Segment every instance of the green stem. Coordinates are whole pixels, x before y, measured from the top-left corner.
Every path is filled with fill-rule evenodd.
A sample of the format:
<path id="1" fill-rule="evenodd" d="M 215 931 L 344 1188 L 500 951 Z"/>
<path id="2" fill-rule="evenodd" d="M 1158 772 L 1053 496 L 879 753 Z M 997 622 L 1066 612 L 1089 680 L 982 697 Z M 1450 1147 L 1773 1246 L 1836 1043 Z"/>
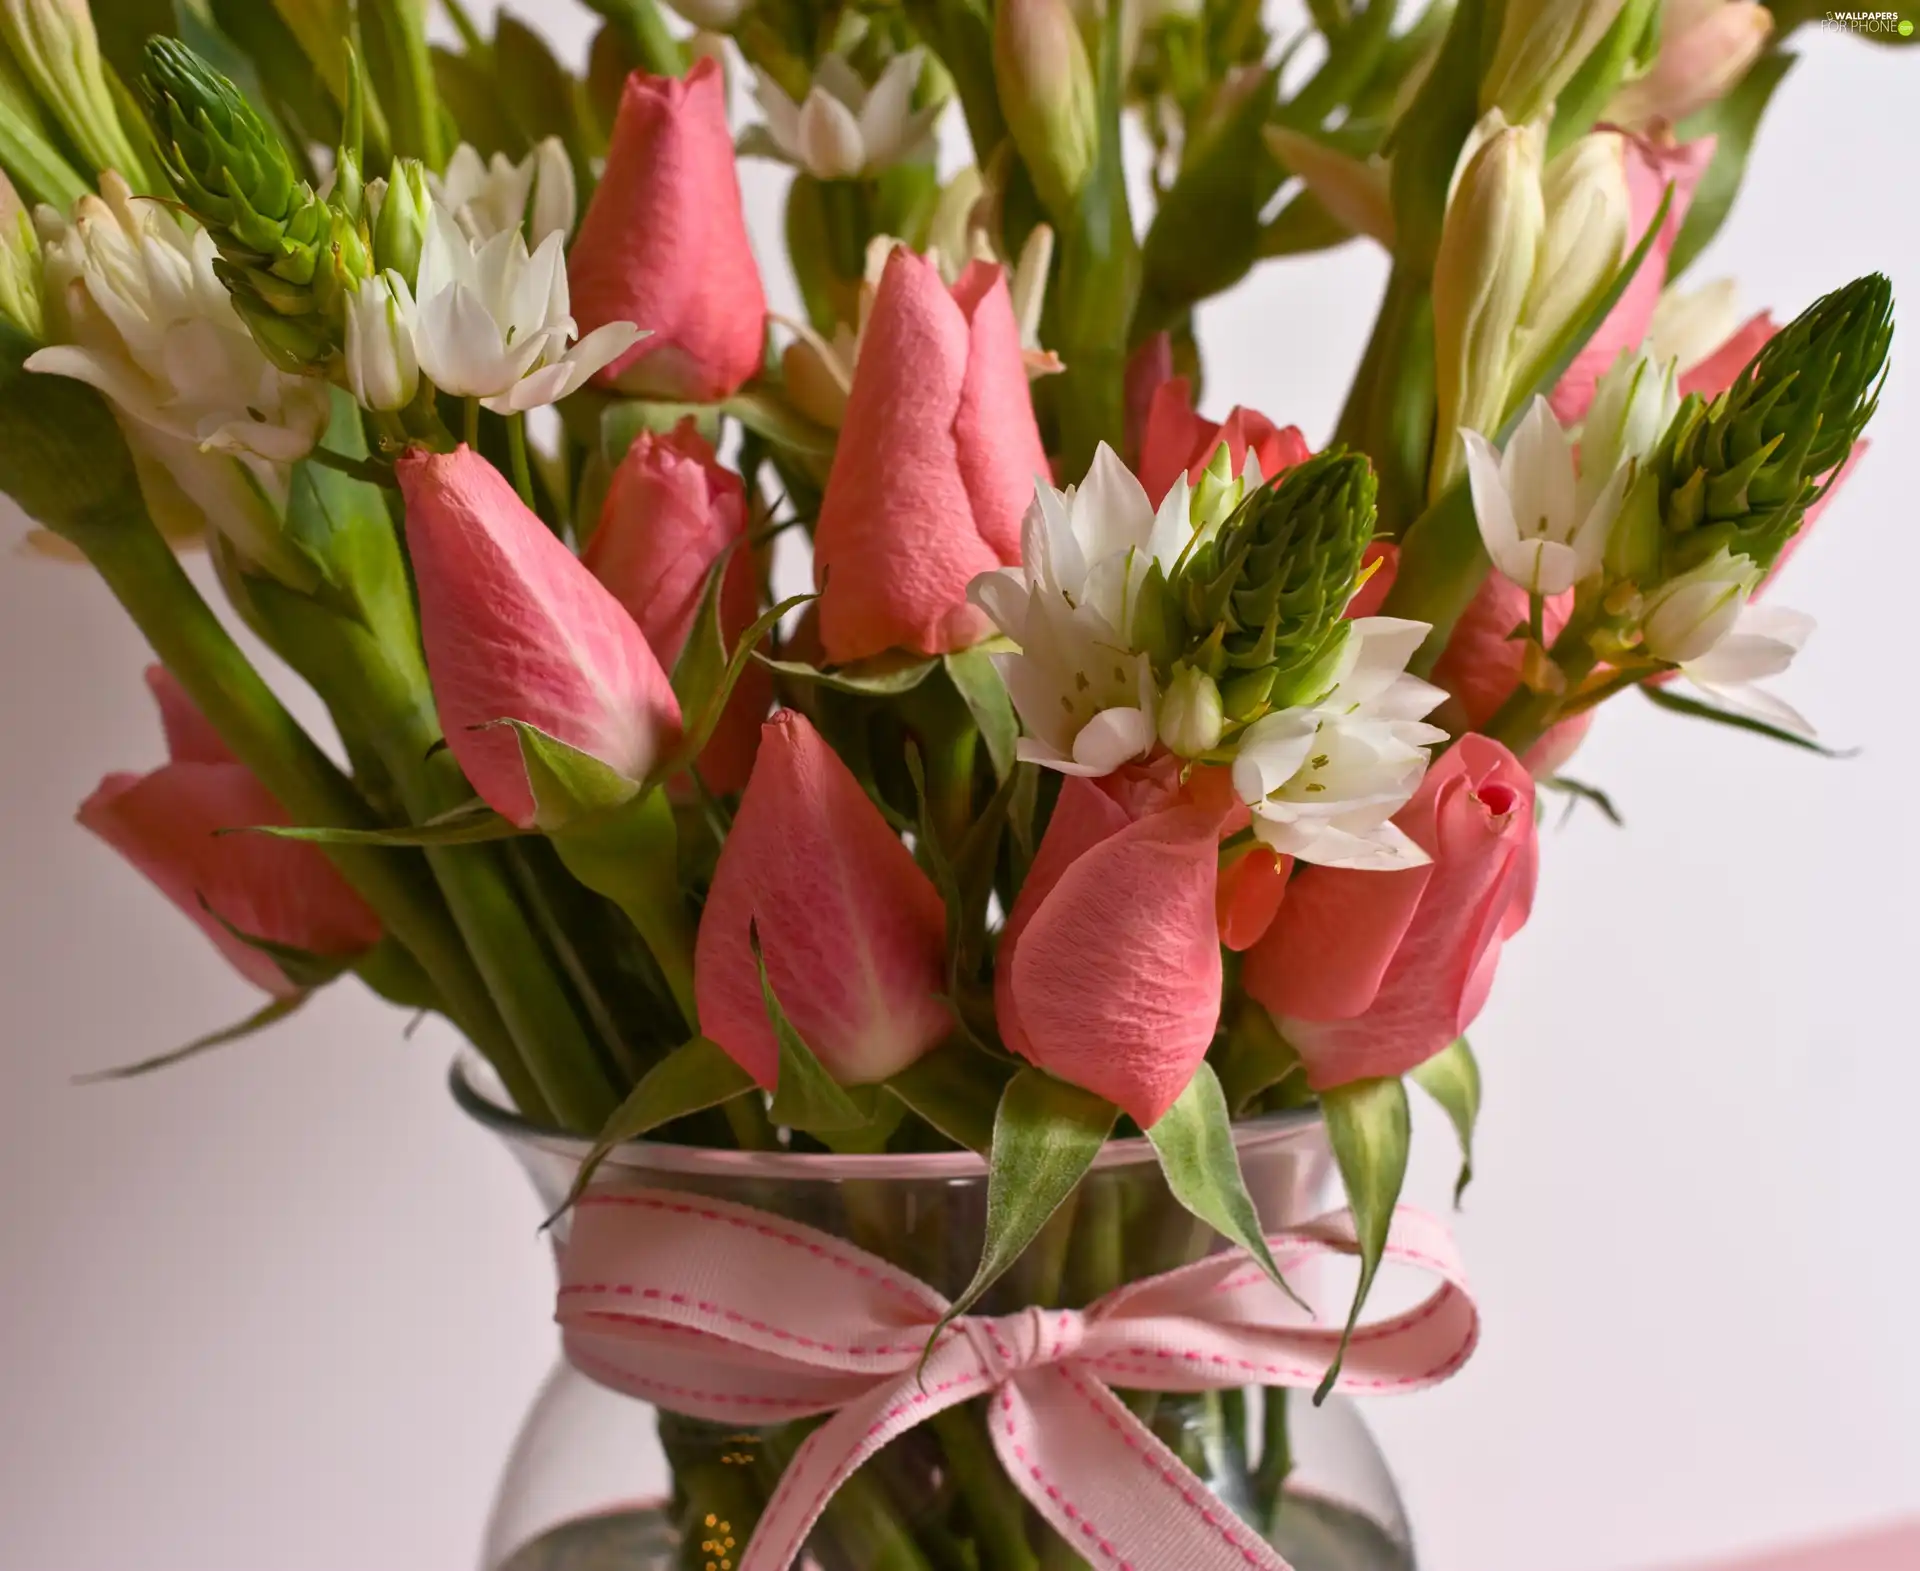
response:
<path id="1" fill-rule="evenodd" d="M 619 0 L 618 5 L 602 7 L 609 16 L 616 16 L 623 25 L 635 56 L 650 74 L 677 78 L 687 70 L 687 52 L 667 27 L 654 0 Z"/>
<path id="2" fill-rule="evenodd" d="M 144 512 L 129 509 L 92 524 L 67 526 L 67 537 L 81 548 L 162 660 L 222 738 L 296 822 L 319 826 L 366 828 L 378 826 L 352 785 L 275 697 L 187 576 Z M 510 1096 L 530 1118 L 550 1117 L 548 1102 L 541 1095 L 448 911 L 410 854 L 383 849 L 333 846 L 323 849 L 432 979 L 452 1019 L 499 1072 Z"/>
<path id="3" fill-rule="evenodd" d="M 507 426 L 512 480 L 521 499 L 530 510 L 537 510 L 535 500 L 528 452 L 524 413 L 514 413 L 508 417 Z"/>
<path id="4" fill-rule="evenodd" d="M 1567 695 L 1579 686 L 1597 665 L 1597 658 L 1587 640 L 1585 626 L 1576 621 L 1556 641 L 1551 655 L 1565 678 L 1565 688 L 1559 693 L 1537 693 L 1521 685 L 1509 698 L 1484 729 L 1485 733 L 1506 745 L 1515 756 L 1522 756 L 1561 718 Z"/>
<path id="5" fill-rule="evenodd" d="M 391 490 L 398 490 L 398 483 L 390 466 L 371 459 L 351 457 L 323 446 L 314 448 L 309 456 L 312 461 L 324 467 L 336 470 L 357 479 Z"/>
<path id="6" fill-rule="evenodd" d="M 415 19 L 423 23 L 425 6 L 392 6 L 392 26 L 399 35 L 399 88 L 401 101 L 397 118 L 413 140 L 418 155 L 429 170 L 441 171 L 447 157 L 438 92 L 429 45 L 423 25 L 414 25 Z"/>
<path id="7" fill-rule="evenodd" d="M 480 426 L 481 406 L 478 399 L 470 397 L 464 403 L 463 436 L 464 444 L 477 453 L 480 449 Z"/>
<path id="8" fill-rule="evenodd" d="M 698 1028 L 693 967 L 694 931 L 678 881 L 677 830 L 664 789 L 658 788 L 622 807 L 590 817 L 551 835 L 552 842 L 566 866 L 584 885 L 616 903 L 630 919 L 656 960 L 688 1028 Z"/>
<path id="9" fill-rule="evenodd" d="M 1283 1507 L 1285 1484 L 1293 1469 L 1293 1459 L 1289 1426 L 1289 1393 L 1285 1388 L 1267 1387 L 1262 1394 L 1262 1450 L 1254 1481 L 1255 1497 L 1264 1514 L 1263 1529 L 1269 1536 L 1273 1533 Z"/>
<path id="10" fill-rule="evenodd" d="M 746 1095 L 733 1097 L 723 1104 L 723 1111 L 740 1150 L 771 1151 L 781 1149 L 778 1135 L 756 1091 Z"/>
<path id="11" fill-rule="evenodd" d="M 997 1571 L 1038 1571 L 1039 1561 L 1027 1537 L 1025 1502 L 1010 1481 L 990 1443 L 978 1405 L 971 1402 L 939 1413 L 929 1424 L 941 1442 L 943 1459 L 958 1485 L 983 1553 L 983 1563 Z"/>

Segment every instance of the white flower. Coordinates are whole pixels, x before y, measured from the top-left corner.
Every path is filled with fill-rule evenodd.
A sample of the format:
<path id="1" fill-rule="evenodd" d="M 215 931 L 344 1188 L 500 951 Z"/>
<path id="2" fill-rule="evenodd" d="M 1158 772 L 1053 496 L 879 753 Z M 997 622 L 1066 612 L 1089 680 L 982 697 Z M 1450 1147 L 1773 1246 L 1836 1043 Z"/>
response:
<path id="1" fill-rule="evenodd" d="M 1763 573 L 1749 557 L 1733 554 L 1723 545 L 1712 558 L 1664 583 L 1646 597 L 1642 625 L 1642 651 L 1655 659 L 1685 666 L 1700 659 L 1732 632 Z"/>
<path id="2" fill-rule="evenodd" d="M 28 368 L 85 381 L 109 397 L 127 417 L 195 447 L 288 465 L 309 453 L 329 422 L 329 394 L 323 382 L 279 372 L 260 350 L 213 270 L 216 248 L 205 230 L 180 220 L 161 203 L 134 197 L 120 175 L 108 170 L 101 175 L 101 193 L 81 198 L 70 223 L 45 206 L 38 211 L 50 303 L 61 343 L 32 355 Z"/>
<path id="3" fill-rule="evenodd" d="M 1614 472 L 1631 465 L 1633 474 L 1664 437 L 1680 407 L 1677 362 L 1658 363 L 1645 355 L 1623 349 L 1607 372 L 1599 380 L 1581 432 L 1578 507 L 1590 506 Z"/>
<path id="4" fill-rule="evenodd" d="M 1422 718 L 1447 696 L 1443 691 L 1406 673 L 1405 666 L 1430 630 L 1427 623 L 1373 616 L 1353 620 L 1334 688 L 1316 704 L 1278 711 L 1252 723 L 1241 738 L 1232 774 L 1236 788 L 1253 813 L 1256 836 L 1276 852 L 1323 865 L 1368 871 L 1419 866 L 1430 859 L 1391 819 L 1417 790 L 1428 763 L 1427 748 L 1448 736 Z"/>
<path id="5" fill-rule="evenodd" d="M 1681 672 L 1692 684 L 1725 707 L 1808 737 L 1814 735 L 1814 727 L 1793 707 L 1756 684 L 1787 669 L 1815 628 L 1814 619 L 1804 613 L 1780 606 L 1743 603 L 1729 630 L 1702 654 L 1682 663 Z"/>
<path id="6" fill-rule="evenodd" d="M 1536 397 L 1502 456 L 1478 431 L 1462 430 L 1472 497 L 1482 540 L 1496 569 L 1528 593 L 1550 596 L 1563 592 L 1600 569 L 1609 529 L 1617 515 L 1629 476 L 1624 467 L 1613 472 L 1583 508 L 1573 448 L 1544 399 Z"/>
<path id="7" fill-rule="evenodd" d="M 757 73 L 754 93 L 766 117 L 766 125 L 751 128 L 742 142 L 741 151 L 776 158 L 823 180 L 850 179 L 876 174 L 896 164 L 919 156 L 927 149 L 934 124 L 943 106 L 937 102 L 915 112 L 911 100 L 921 74 L 925 51 L 915 47 L 890 60 L 870 90 L 841 55 L 829 53 L 819 64 L 804 102 L 798 106 L 765 72 Z"/>
<path id="8" fill-rule="evenodd" d="M 415 304 L 403 277 L 390 270 L 364 281 L 347 300 L 345 322 L 345 361 L 349 388 L 358 402 L 372 411 L 394 411 L 412 402 L 419 384 L 419 367 L 414 344 Z"/>
<path id="9" fill-rule="evenodd" d="M 643 334 L 631 323 L 608 323 L 568 347 L 578 330 L 569 312 L 569 291 L 560 234 L 550 232 L 530 256 L 522 232 L 512 228 L 475 245 L 443 206 L 434 204 L 418 273 L 415 347 L 420 368 L 442 391 L 478 399 L 497 414 L 512 414 L 560 400 L 627 351 Z"/>
<path id="10" fill-rule="evenodd" d="M 1170 572 L 1192 536 L 1185 479 L 1178 481 L 1156 513 L 1139 482 L 1108 446 L 1102 443 L 1083 484 L 1061 492 L 1040 481 L 1023 527 L 1023 567 L 993 570 L 972 580 L 968 595 L 1019 648 L 994 657 L 1027 733 L 1019 743 L 1019 757 L 1070 775 L 1102 776 L 1151 751 L 1156 741 L 1157 686 L 1149 657 L 1131 646 L 1130 631 L 1142 586 L 1154 561 Z"/>
<path id="11" fill-rule="evenodd" d="M 560 234 L 563 243 L 574 227 L 577 207 L 577 191 L 573 167 L 559 138 L 547 137 L 517 164 L 498 151 L 487 161 L 469 144 L 461 143 L 454 151 L 443 174 L 427 177 L 434 198 L 450 210 L 469 239 L 480 243 L 509 230 L 525 228 L 529 245 L 537 248 L 551 234 Z"/>
<path id="12" fill-rule="evenodd" d="M 1671 285 L 1661 293 L 1642 343 L 1642 352 L 1658 360 L 1671 360 L 1686 369 L 1698 366 L 1731 338 L 1743 323 L 1736 280 L 1725 277 L 1687 291 Z"/>

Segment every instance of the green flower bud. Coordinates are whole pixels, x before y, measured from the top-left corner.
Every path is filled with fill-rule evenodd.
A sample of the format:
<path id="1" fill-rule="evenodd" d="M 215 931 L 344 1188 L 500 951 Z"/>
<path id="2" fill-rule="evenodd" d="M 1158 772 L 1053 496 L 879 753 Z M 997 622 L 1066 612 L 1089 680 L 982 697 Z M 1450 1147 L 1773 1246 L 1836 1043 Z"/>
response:
<path id="1" fill-rule="evenodd" d="M 36 342 L 45 338 L 45 318 L 41 284 L 41 250 L 32 219 L 6 175 L 0 172 L 0 318 Z"/>
<path id="2" fill-rule="evenodd" d="M 85 0 L 0 0 L 0 42 L 95 175 L 112 168 L 138 186 L 146 167 L 120 121 L 107 81 L 92 18 Z"/>
<path id="3" fill-rule="evenodd" d="M 1376 480 L 1365 457 L 1335 449 L 1311 459 L 1251 493 L 1212 537 L 1193 550 L 1171 586 L 1190 636 L 1187 662 L 1220 684 L 1227 718 L 1238 721 L 1310 699 L 1325 682 L 1347 631 L 1343 613 L 1354 590 L 1376 517 Z"/>
<path id="4" fill-rule="evenodd" d="M 1820 495 L 1822 478 L 1838 471 L 1876 408 L 1892 333 L 1892 293 L 1887 278 L 1873 273 L 1822 298 L 1772 339 L 1725 392 L 1708 406 L 1696 396 L 1685 402 L 1649 467 L 1658 476 L 1663 545 L 1662 575 L 1671 579 L 1725 552 L 1750 559 L 1761 571 L 1770 566 L 1799 527 L 1805 510 Z"/>
<path id="5" fill-rule="evenodd" d="M 387 181 L 370 189 L 374 266 L 380 271 L 397 273 L 411 289 L 417 282 L 418 268 L 427 229 L 431 200 L 425 165 L 417 159 L 404 158 L 395 160 Z"/>
<path id="6" fill-rule="evenodd" d="M 1097 96 L 1091 64 L 1068 0 L 999 0 L 993 43 L 995 77 L 1001 106 L 1016 145 L 1048 210 L 1064 225 L 1076 212 L 1078 199 L 1092 173 L 1097 158 L 1098 132 Z"/>
<path id="7" fill-rule="evenodd" d="M 299 178 L 279 138 L 234 86 L 183 43 L 157 37 L 147 45 L 149 105 L 167 172 L 179 198 L 207 228 L 222 254 L 218 272 L 263 350 L 285 371 L 308 372 L 324 369 L 340 349 L 345 296 L 353 283 L 372 272 L 371 251 L 358 222 L 346 209 L 357 205 L 357 182 L 349 178 L 341 209 L 332 207 Z"/>
<path id="8" fill-rule="evenodd" d="M 1221 692 L 1215 681 L 1202 670 L 1179 663 L 1160 706 L 1158 732 L 1160 740 L 1178 757 L 1199 758 L 1218 746 L 1224 732 L 1226 715 Z"/>

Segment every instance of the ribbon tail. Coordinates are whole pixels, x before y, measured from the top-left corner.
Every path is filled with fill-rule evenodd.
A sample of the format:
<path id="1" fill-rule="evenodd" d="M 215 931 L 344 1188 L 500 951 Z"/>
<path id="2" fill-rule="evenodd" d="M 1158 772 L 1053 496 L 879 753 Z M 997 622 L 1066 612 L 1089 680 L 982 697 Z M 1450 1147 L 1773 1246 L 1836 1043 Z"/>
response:
<path id="1" fill-rule="evenodd" d="M 911 1372 L 841 1408 L 802 1443 L 778 1483 L 739 1563 L 739 1571 L 788 1571 L 832 1497 L 859 1468 L 893 1439 L 948 1408 L 985 1393 L 991 1382 L 962 1336 L 948 1336 L 920 1375 Z"/>
<path id="2" fill-rule="evenodd" d="M 1075 1552 L 1103 1571 L 1157 1571 L 1177 1565 L 1181 1571 L 1290 1571 L 1289 1564 L 1182 1464 L 1105 1385 L 1068 1365 L 1026 1370 L 993 1395 L 989 1419 L 991 1437 L 1008 1476 Z"/>

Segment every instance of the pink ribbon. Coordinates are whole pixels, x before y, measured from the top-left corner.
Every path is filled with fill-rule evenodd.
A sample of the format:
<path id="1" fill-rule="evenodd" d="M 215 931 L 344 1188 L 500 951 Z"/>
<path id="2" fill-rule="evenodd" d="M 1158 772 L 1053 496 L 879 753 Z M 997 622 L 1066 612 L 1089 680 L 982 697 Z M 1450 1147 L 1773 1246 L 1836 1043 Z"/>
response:
<path id="1" fill-rule="evenodd" d="M 797 1450 L 739 1563 L 739 1571 L 787 1571 L 834 1492 L 886 1443 L 952 1405 L 990 1394 L 990 1437 L 1008 1476 L 1046 1520 L 1092 1564 L 1115 1571 L 1287 1571 L 1286 1563 L 1162 1445 L 1109 1388 L 1188 1393 L 1250 1385 L 1313 1388 L 1327 1371 L 1339 1333 L 1311 1323 L 1238 1251 L 1124 1286 L 1081 1311 L 1043 1310 L 956 1319 L 921 1368 L 922 1350 L 949 1302 L 924 1283 L 837 1238 L 744 1206 L 668 1191 L 599 1189 L 580 1200 L 563 1253 L 557 1315 L 569 1360 L 596 1382 L 686 1416 L 744 1427 L 833 1413 Z M 1439 1279 L 1418 1307 L 1359 1328 L 1350 1345 L 1338 1389 L 1372 1394 L 1420 1389 L 1452 1375 L 1474 1350 L 1479 1324 L 1448 1229 L 1417 1210 L 1397 1210 L 1385 1258 Z M 1268 1239 L 1283 1272 L 1328 1255 L 1358 1254 L 1351 1216 L 1338 1212 Z"/>

